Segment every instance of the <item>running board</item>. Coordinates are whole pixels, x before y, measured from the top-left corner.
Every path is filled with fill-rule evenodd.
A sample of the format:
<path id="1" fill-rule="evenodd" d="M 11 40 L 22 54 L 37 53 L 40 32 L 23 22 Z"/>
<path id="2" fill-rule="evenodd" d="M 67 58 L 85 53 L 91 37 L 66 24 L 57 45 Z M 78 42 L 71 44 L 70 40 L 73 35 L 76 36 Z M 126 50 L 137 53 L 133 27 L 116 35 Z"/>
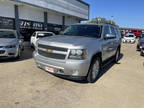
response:
<path id="1" fill-rule="evenodd" d="M 112 57 L 102 63 L 102 68 L 106 67 L 108 65 L 114 61 L 114 57 Z"/>

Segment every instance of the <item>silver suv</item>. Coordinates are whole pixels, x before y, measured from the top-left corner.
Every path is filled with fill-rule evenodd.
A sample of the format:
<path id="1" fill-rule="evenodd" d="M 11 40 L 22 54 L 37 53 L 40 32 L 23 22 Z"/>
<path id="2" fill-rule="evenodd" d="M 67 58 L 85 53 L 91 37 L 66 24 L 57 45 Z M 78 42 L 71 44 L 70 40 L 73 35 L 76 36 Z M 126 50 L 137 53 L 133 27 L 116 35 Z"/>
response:
<path id="1" fill-rule="evenodd" d="M 23 43 L 23 38 L 17 31 L 13 30 L 0 29 L 0 59 L 3 58 L 16 58 L 18 59 L 20 57 L 22 49 L 23 50 L 24 50 Z"/>
<path id="2" fill-rule="evenodd" d="M 72 25 L 65 30 L 62 35 L 59 35 L 51 37 L 41 39 L 37 41 L 37 45 L 36 50 L 33 55 L 38 67 L 44 70 L 57 75 L 60 75 L 73 78 L 87 78 L 88 82 L 92 83 L 95 82 L 98 77 L 99 73 L 100 73 L 104 62 L 111 58 L 115 58 L 113 59 L 116 63 L 119 59 L 121 46 L 121 35 L 118 27 L 113 25 L 107 24 L 75 24 L 77 25 Z"/>

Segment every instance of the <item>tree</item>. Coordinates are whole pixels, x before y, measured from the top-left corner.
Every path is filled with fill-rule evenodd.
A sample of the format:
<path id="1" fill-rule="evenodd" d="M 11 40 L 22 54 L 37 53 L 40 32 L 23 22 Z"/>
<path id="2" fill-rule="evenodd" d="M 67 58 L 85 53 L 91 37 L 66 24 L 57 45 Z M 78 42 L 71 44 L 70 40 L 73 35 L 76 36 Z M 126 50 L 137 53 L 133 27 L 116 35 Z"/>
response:
<path id="1" fill-rule="evenodd" d="M 90 22 L 89 20 L 89 23 L 104 23 L 116 25 L 116 23 L 112 20 L 108 20 L 104 18 L 100 17 L 95 17 L 97 18 L 93 18 Z"/>

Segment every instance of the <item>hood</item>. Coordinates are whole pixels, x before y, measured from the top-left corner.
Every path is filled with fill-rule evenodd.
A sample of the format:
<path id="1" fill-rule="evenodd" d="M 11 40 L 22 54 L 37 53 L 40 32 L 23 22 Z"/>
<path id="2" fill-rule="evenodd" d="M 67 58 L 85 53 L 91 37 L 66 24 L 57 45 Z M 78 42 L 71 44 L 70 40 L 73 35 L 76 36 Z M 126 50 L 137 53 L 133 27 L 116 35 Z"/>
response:
<path id="1" fill-rule="evenodd" d="M 6 38 L 8 39 L 4 38 L 0 38 L 0 45 L 6 45 L 13 44 L 17 43 L 17 39 L 12 39 Z"/>
<path id="2" fill-rule="evenodd" d="M 97 40 L 98 42 L 98 39 L 97 38 L 93 38 L 78 36 L 67 36 L 60 35 L 56 36 L 48 37 L 40 39 L 39 40 L 38 42 L 42 43 L 39 41 L 47 42 L 51 44 L 51 43 L 59 45 L 70 46 L 86 46 L 92 43 L 94 43 L 92 42 Z"/>

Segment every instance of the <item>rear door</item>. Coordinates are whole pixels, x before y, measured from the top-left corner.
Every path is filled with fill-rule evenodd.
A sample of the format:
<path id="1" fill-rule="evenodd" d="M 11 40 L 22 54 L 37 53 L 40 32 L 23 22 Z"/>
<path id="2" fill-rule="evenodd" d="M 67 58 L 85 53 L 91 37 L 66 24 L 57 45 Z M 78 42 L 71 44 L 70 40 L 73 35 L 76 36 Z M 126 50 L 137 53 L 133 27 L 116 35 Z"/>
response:
<path id="1" fill-rule="evenodd" d="M 105 39 L 103 38 L 107 35 L 105 34 L 110 34 L 110 27 L 107 25 L 106 25 L 103 30 L 103 35 L 102 39 L 103 37 L 102 42 L 102 54 L 103 58 L 102 56 L 103 61 L 107 60 L 110 56 L 111 54 L 111 45 L 112 47 L 111 43 L 112 45 L 111 41 L 113 40 L 109 39 Z"/>
<path id="2" fill-rule="evenodd" d="M 110 45 L 111 49 L 110 48 L 111 56 L 110 54 L 111 57 L 115 55 L 118 47 L 119 40 L 118 39 L 118 35 L 116 31 L 116 27 L 112 26 L 110 26 L 110 30 L 112 35 L 115 35 L 115 37 L 111 39 L 111 45 L 110 43 L 111 47 Z"/>

